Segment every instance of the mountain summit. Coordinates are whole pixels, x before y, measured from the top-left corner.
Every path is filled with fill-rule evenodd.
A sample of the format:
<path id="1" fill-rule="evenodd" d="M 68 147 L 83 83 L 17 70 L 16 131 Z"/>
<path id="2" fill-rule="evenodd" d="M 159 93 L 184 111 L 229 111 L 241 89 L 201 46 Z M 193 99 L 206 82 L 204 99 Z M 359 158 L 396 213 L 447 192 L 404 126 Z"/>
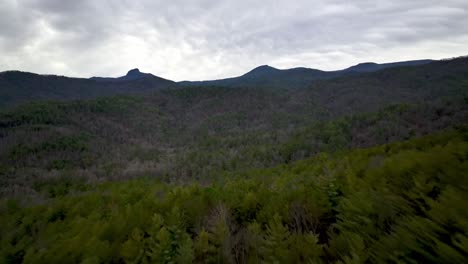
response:
<path id="1" fill-rule="evenodd" d="M 108 77 L 94 77 L 90 78 L 90 79 L 98 81 L 130 81 L 142 79 L 147 78 L 161 78 L 149 73 L 145 73 L 141 72 L 138 68 L 134 68 L 134 69 L 129 70 L 125 76 L 117 77 L 118 78 Z"/>
<path id="2" fill-rule="evenodd" d="M 127 74 L 124 76 L 118 78 L 118 79 L 123 80 L 133 80 L 140 79 L 146 77 L 153 76 L 152 74 L 144 73 L 141 72 L 138 68 L 134 68 L 134 69 L 129 70 Z"/>
<path id="3" fill-rule="evenodd" d="M 137 76 L 142 74 L 140 70 L 138 68 L 134 68 L 134 69 L 127 71 L 129 72 L 125 75 L 128 76 Z"/>
<path id="4" fill-rule="evenodd" d="M 250 71 L 245 74 L 244 75 L 244 76 L 255 75 L 260 75 L 274 73 L 280 71 L 279 69 L 272 67 L 268 65 L 263 65 L 258 67 L 257 67 Z"/>

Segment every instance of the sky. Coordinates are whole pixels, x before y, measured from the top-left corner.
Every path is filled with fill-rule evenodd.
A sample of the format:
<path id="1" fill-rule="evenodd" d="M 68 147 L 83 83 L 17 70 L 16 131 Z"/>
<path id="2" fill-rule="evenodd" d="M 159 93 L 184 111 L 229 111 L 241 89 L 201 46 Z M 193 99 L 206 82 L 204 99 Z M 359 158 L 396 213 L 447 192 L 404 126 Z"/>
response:
<path id="1" fill-rule="evenodd" d="M 172 80 L 207 80 L 241 75 L 257 66 L 266 64 L 278 68 L 306 67 L 326 70 L 337 70 L 362 62 L 374 61 L 379 63 L 417 59 L 437 59 L 468 55 L 468 0 L 462 0 L 289 0 L 285 1 L 261 0 L 167 0 L 0 0 L 0 71 L 15 70 L 80 77 L 124 75 L 132 67 Z"/>

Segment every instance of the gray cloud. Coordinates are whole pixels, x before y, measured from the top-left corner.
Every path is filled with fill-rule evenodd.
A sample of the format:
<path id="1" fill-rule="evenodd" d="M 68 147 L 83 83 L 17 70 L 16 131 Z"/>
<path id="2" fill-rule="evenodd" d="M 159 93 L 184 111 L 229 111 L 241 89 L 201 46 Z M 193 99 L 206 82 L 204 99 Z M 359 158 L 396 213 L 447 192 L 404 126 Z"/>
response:
<path id="1" fill-rule="evenodd" d="M 335 0 L 259 1 L 243 0 L 231 1 L 209 0 L 194 1 L 174 0 L 170 1 L 92 0 L 71 1 L 57 0 L 3 0 L 0 6 L 0 70 L 17 69 L 36 72 L 88 77 L 94 75 L 117 76 L 134 67 L 174 80 L 190 79 L 194 80 L 218 78 L 237 75 L 261 64 L 268 64 L 281 68 L 303 66 L 329 70 L 340 68 L 364 61 L 386 62 L 390 61 L 427 58 L 441 58 L 467 54 L 468 32 L 468 2 L 464 0 L 415 0 L 411 1 L 401 0 L 388 1 L 374 0 L 339 1 Z"/>

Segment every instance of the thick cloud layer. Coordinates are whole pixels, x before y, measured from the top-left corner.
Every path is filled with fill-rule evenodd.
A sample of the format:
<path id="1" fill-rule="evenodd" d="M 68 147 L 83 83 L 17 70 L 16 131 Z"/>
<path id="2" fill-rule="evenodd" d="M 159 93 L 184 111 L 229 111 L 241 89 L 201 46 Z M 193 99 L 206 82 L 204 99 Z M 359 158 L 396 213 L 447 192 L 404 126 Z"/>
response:
<path id="1" fill-rule="evenodd" d="M 0 71 L 14 69 L 35 72 L 87 77 L 95 75 L 106 76 L 120 76 L 130 68 L 138 67 L 144 71 L 175 80 L 203 80 L 238 75 L 258 65 L 267 64 L 281 68 L 303 66 L 327 70 L 338 69 L 365 61 L 385 62 L 401 60 L 430 58 L 435 59 L 468 54 L 468 0 L 358 0 L 350 1 L 328 0 L 298 0 L 270 1 L 238 0 L 234 1 L 208 0 L 173 0 L 169 1 L 153 0 L 134 1 L 130 0 L 0 0 Z"/>

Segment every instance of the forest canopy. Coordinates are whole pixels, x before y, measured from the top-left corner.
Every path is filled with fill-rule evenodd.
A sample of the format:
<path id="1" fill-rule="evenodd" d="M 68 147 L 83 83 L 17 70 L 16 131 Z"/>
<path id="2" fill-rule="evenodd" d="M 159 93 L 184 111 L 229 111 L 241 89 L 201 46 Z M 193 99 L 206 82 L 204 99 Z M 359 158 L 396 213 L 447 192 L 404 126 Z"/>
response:
<path id="1" fill-rule="evenodd" d="M 467 258 L 468 238 L 465 232 L 468 227 L 466 206 L 468 182 L 468 128 L 460 128 L 408 141 L 332 154 L 321 154 L 309 159 L 267 169 L 250 170 L 236 175 L 227 173 L 215 184 L 204 186 L 196 183 L 184 185 L 167 184 L 151 178 L 91 185 L 83 183 L 55 184 L 47 186 L 51 199 L 33 206 L 22 207 L 13 200 L 1 200 L 1 253 L 4 262 L 45 263 L 116 263 L 124 261 L 130 263 L 186 263 L 190 262 L 219 263 L 255 263 L 259 262 L 300 263 L 340 262 L 344 263 L 387 262 L 462 263 Z"/>

